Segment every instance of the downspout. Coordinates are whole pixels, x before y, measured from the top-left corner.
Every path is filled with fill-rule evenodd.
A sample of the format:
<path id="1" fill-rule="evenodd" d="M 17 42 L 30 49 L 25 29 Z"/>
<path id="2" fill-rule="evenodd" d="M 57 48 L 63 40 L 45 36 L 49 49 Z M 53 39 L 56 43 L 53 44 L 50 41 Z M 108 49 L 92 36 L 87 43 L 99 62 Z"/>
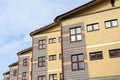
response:
<path id="1" fill-rule="evenodd" d="M 61 31 L 61 48 L 62 60 L 62 80 L 64 80 L 64 64 L 63 51 L 63 41 L 62 28 L 62 24 L 59 20 Z"/>

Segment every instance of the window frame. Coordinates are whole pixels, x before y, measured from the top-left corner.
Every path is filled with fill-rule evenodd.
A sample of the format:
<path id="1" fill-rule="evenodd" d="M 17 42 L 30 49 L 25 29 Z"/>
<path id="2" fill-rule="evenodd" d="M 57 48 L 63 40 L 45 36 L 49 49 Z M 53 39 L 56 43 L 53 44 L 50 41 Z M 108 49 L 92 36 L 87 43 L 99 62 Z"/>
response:
<path id="1" fill-rule="evenodd" d="M 17 76 L 17 70 L 13 70 L 13 76 Z"/>
<path id="2" fill-rule="evenodd" d="M 50 80 L 50 76 L 52 76 L 52 79 L 55 80 L 57 80 L 57 74 L 49 74 L 49 80 Z M 56 75 L 56 79 L 55 78 Z"/>
<path id="3" fill-rule="evenodd" d="M 75 54 L 71 55 L 71 64 L 72 71 L 85 70 L 85 69 L 84 56 L 84 54 L 82 53 L 78 54 Z M 73 58 L 72 59 L 73 56 L 77 56 L 77 61 L 74 61 L 72 60 Z M 83 67 L 84 65 L 84 68 L 80 68 L 79 63 L 84 63 Z M 77 63 L 77 69 L 74 69 L 73 66 L 74 63 Z M 83 60 L 79 60 L 78 56 L 81 55 L 83 56 Z"/>
<path id="4" fill-rule="evenodd" d="M 55 43 L 58 42 L 56 41 L 56 38 L 51 38 L 49 39 L 49 44 Z M 50 40 L 52 40 L 50 41 Z M 51 42 L 52 41 L 52 42 Z"/>
<path id="5" fill-rule="evenodd" d="M 23 59 L 23 66 L 28 66 L 28 59 L 26 58 L 27 59 Z"/>
<path id="6" fill-rule="evenodd" d="M 62 59 L 62 54 L 59 54 L 59 59 Z"/>
<path id="7" fill-rule="evenodd" d="M 103 52 L 102 51 L 99 51 L 95 52 L 90 52 L 89 54 L 90 60 L 99 60 L 103 59 Z M 101 53 L 102 55 L 102 57 L 100 58 L 98 57 L 98 53 Z M 91 54 L 95 54 L 95 58 L 93 58 L 95 59 L 91 58 Z"/>
<path id="8" fill-rule="evenodd" d="M 92 23 L 94 24 L 89 24 L 86 26 L 87 30 L 87 32 L 98 31 L 99 29 L 99 23 Z M 88 26 L 92 26 L 92 30 L 89 31 L 88 28 Z M 97 24 L 98 25 L 98 29 L 95 29 L 94 26 L 95 25 Z"/>
<path id="9" fill-rule="evenodd" d="M 46 39 L 42 39 L 44 40 L 40 40 L 38 41 L 38 48 L 39 50 L 46 49 L 47 45 L 46 47 Z M 41 45 L 40 42 L 40 41 L 41 41 Z M 45 40 L 45 44 L 44 42 Z M 41 46 L 41 49 L 40 47 Z M 45 46 L 45 47 L 44 48 L 44 46 Z"/>
<path id="10" fill-rule="evenodd" d="M 83 40 L 82 31 L 82 27 L 83 26 L 76 26 L 78 27 L 73 27 L 69 29 L 70 39 L 70 41 L 71 43 L 81 41 Z M 75 33 L 76 34 L 71 34 L 71 29 L 75 29 Z M 82 33 L 79 33 L 78 34 L 76 29 L 79 28 L 81 29 L 81 31 L 80 32 Z M 81 40 L 76 40 L 78 39 L 77 36 L 80 35 L 81 35 Z M 75 41 L 72 41 L 71 38 L 73 36 L 75 36 Z"/>
<path id="11" fill-rule="evenodd" d="M 27 79 L 27 72 L 23 72 L 22 75 L 22 80 L 28 80 Z M 25 78 L 26 79 L 24 79 L 24 78 Z"/>
<path id="12" fill-rule="evenodd" d="M 45 67 L 46 65 L 46 57 L 44 56 L 41 57 L 38 57 L 38 63 L 38 67 Z M 40 62 L 40 58 L 42 59 Z M 41 63 L 43 65 L 39 65 Z M 45 61 L 44 59 L 45 57 Z M 44 65 L 44 63 L 45 63 L 45 64 Z"/>
<path id="13" fill-rule="evenodd" d="M 120 49 L 111 49 L 113 50 L 109 50 L 109 57 L 111 58 L 115 58 L 120 57 L 120 55 L 118 55 L 118 50 L 120 50 Z M 114 51 L 115 53 L 114 52 L 115 56 L 110 56 L 110 51 Z"/>
<path id="14" fill-rule="evenodd" d="M 49 61 L 56 60 L 57 58 L 56 54 L 54 55 L 49 55 Z M 51 57 L 51 58 L 50 59 L 50 57 Z"/>
<path id="15" fill-rule="evenodd" d="M 46 78 L 46 76 L 44 75 L 41 76 L 38 76 L 38 80 L 39 80 L 39 77 L 41 77 L 42 79 L 40 80 L 45 80 L 43 78 Z"/>
<path id="16" fill-rule="evenodd" d="M 118 21 L 118 19 L 112 19 L 112 20 L 108 20 L 104 22 L 105 26 L 106 29 L 118 27 L 119 26 Z M 117 21 L 117 26 L 113 26 L 113 25 L 112 21 Z M 106 24 L 108 22 L 110 22 L 110 27 L 107 27 Z"/>

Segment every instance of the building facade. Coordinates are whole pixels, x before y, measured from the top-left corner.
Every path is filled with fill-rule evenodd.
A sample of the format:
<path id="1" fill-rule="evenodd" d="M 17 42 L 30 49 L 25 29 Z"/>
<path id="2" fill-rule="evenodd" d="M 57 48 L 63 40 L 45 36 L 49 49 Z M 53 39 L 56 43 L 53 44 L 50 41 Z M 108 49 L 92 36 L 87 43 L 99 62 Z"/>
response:
<path id="1" fill-rule="evenodd" d="M 120 32 L 120 4 L 120 0 L 93 0 L 89 2 L 68 12 L 58 16 L 55 18 L 53 23 L 34 31 L 29 34 L 32 38 L 32 48 L 28 49 L 27 53 L 26 55 L 26 50 L 24 55 L 20 53 L 18 53 L 19 59 L 18 80 L 120 80 L 120 67 L 119 69 L 120 63 L 120 36 L 119 38 Z M 22 62 L 23 60 L 23 63 L 25 58 L 29 59 L 29 67 L 24 67 Z M 28 73 L 26 78 L 24 79 L 20 79 L 24 71 Z M 5 72 L 4 76 L 6 80 L 6 75 L 8 76 Z M 9 80 L 13 80 L 13 77 L 12 79 Z M 10 72 L 11 73 L 11 69 Z M 11 74 L 10 75 L 11 78 Z"/>
<path id="2" fill-rule="evenodd" d="M 8 71 L 3 74 L 4 76 L 4 80 L 10 80 L 10 71 Z"/>
<path id="3" fill-rule="evenodd" d="M 18 79 L 16 80 L 31 80 L 31 70 L 32 62 L 31 64 L 32 58 L 32 47 L 27 49 L 26 49 L 22 51 L 17 54 L 18 56 L 18 60 L 19 62 L 18 67 L 19 65 L 18 70 Z"/>
<path id="4" fill-rule="evenodd" d="M 13 63 L 9 65 L 10 71 L 10 80 L 18 80 L 17 76 L 18 74 L 18 62 L 14 62 L 16 63 Z"/>

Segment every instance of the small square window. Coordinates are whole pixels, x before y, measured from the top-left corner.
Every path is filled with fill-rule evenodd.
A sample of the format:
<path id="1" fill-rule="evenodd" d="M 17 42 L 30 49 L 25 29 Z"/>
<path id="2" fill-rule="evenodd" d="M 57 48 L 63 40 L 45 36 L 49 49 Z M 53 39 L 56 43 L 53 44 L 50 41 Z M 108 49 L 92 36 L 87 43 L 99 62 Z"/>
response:
<path id="1" fill-rule="evenodd" d="M 26 58 L 27 59 L 23 59 L 23 66 L 27 66 L 28 64 L 28 59 Z"/>
<path id="2" fill-rule="evenodd" d="M 71 28 L 70 31 L 70 41 L 72 42 L 76 42 L 82 40 L 82 30 L 80 25 L 79 27 Z"/>
<path id="3" fill-rule="evenodd" d="M 93 23 L 95 24 L 91 24 L 87 25 L 87 30 L 88 32 L 93 31 L 99 30 L 99 26 L 98 23 Z"/>
<path id="4" fill-rule="evenodd" d="M 84 58 L 83 54 L 76 54 L 71 56 L 72 60 L 71 58 L 72 65 L 71 63 L 72 67 L 72 70 L 81 70 L 85 69 Z"/>
<path id="5" fill-rule="evenodd" d="M 38 80 L 46 80 L 46 79 L 45 75 L 41 76 L 38 76 Z"/>
<path id="6" fill-rule="evenodd" d="M 57 80 L 57 74 L 50 74 L 49 76 L 49 80 Z"/>
<path id="7" fill-rule="evenodd" d="M 49 58 L 50 62 L 52 60 L 56 60 L 56 55 L 50 55 Z"/>
<path id="8" fill-rule="evenodd" d="M 13 76 L 17 76 L 17 70 L 14 70 L 13 72 Z"/>
<path id="9" fill-rule="evenodd" d="M 39 43 L 38 47 L 40 50 L 43 49 L 47 48 L 46 47 L 46 40 L 45 39 L 43 40 L 39 40 L 38 45 Z"/>
<path id="10" fill-rule="evenodd" d="M 105 26 L 106 28 L 117 27 L 118 25 L 118 23 L 117 19 L 112 20 L 106 21 L 105 22 Z"/>
<path id="11" fill-rule="evenodd" d="M 56 38 L 50 38 L 49 41 L 50 45 L 52 43 L 56 43 Z"/>
<path id="12" fill-rule="evenodd" d="M 90 60 L 96 60 L 103 59 L 102 51 L 98 51 L 100 52 L 94 52 L 90 53 Z"/>
<path id="13" fill-rule="evenodd" d="M 109 50 L 109 52 L 110 58 L 119 57 L 120 57 L 120 49 L 116 49 L 114 50 Z"/>

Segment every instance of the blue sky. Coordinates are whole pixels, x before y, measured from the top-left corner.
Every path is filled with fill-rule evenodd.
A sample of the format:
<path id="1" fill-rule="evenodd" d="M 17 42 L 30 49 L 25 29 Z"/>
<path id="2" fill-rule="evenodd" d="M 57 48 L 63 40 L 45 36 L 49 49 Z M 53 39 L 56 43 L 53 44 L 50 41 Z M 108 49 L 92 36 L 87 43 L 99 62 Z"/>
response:
<path id="1" fill-rule="evenodd" d="M 0 0 L 0 80 L 3 80 L 3 73 L 9 70 L 8 65 L 12 63 L 17 61 L 18 59 L 16 54 L 20 51 L 26 49 L 26 48 L 31 47 L 31 38 L 29 35 L 29 33 L 39 28 L 49 24 L 50 23 L 52 23 L 55 17 L 79 6 L 91 0 L 53 0 L 55 1 L 49 0 Z"/>

